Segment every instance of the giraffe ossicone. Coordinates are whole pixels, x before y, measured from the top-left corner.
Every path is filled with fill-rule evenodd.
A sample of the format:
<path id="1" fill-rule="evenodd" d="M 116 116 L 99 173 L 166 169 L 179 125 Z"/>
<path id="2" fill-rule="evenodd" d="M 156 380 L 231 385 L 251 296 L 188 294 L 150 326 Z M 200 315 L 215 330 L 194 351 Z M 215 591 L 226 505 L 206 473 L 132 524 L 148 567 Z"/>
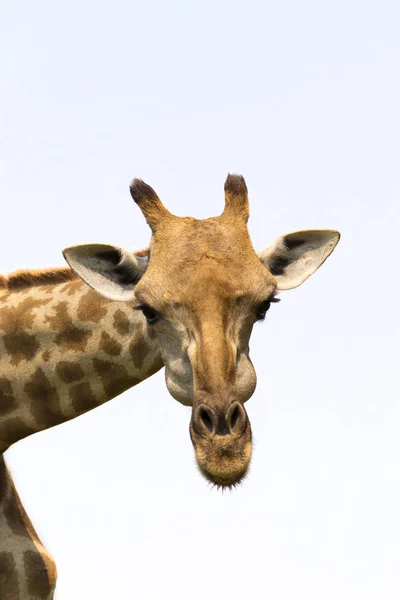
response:
<path id="1" fill-rule="evenodd" d="M 313 274 L 333 251 L 341 235 L 330 229 L 297 231 L 280 236 L 273 245 L 258 254 L 253 248 L 248 231 L 249 204 L 246 184 L 242 176 L 229 174 L 225 184 L 225 208 L 220 216 L 203 220 L 175 216 L 166 209 L 154 190 L 138 178 L 132 181 L 130 192 L 153 232 L 148 255 L 139 259 L 127 251 L 114 245 L 88 244 L 66 248 L 63 253 L 72 270 L 86 283 L 103 297 L 114 301 L 135 302 L 147 321 L 147 326 L 156 336 L 165 368 L 166 383 L 169 391 L 176 400 L 192 408 L 190 432 L 200 472 L 211 482 L 222 487 L 236 485 L 247 474 L 252 452 L 251 429 L 244 405 L 254 392 L 256 377 L 249 355 L 249 340 L 254 323 L 264 317 L 277 291 L 295 288 Z"/>

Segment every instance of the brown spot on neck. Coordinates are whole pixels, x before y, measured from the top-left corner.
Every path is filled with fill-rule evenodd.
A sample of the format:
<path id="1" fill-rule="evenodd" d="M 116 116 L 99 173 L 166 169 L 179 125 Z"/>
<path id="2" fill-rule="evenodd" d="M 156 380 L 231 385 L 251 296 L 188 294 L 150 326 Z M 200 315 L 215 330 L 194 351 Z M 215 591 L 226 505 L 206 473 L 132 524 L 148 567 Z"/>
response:
<path id="1" fill-rule="evenodd" d="M 120 336 L 124 336 L 129 334 L 130 328 L 130 322 L 127 316 L 121 309 L 117 309 L 114 314 L 113 326 Z"/>
<path id="2" fill-rule="evenodd" d="M 37 368 L 32 377 L 25 385 L 24 390 L 32 401 L 30 407 L 33 417 L 40 427 L 51 427 L 61 423 L 66 420 L 61 410 L 59 395 L 56 388 L 50 382 L 41 367 Z"/>
<path id="3" fill-rule="evenodd" d="M 0 423 L 0 446 L 3 452 L 12 444 L 36 432 L 36 430 L 31 427 L 24 422 L 20 417 L 15 417 L 5 420 L 3 419 Z"/>
<path id="4" fill-rule="evenodd" d="M 7 600 L 12 600 L 20 597 L 20 590 L 16 565 L 15 559 L 11 552 L 4 552 L 0 552 L 0 598 Z"/>
<path id="5" fill-rule="evenodd" d="M 5 516 L 9 527 L 14 534 L 21 537 L 39 540 L 30 520 L 25 511 L 20 500 L 19 496 L 11 479 L 10 478 L 11 487 L 4 511 Z"/>
<path id="6" fill-rule="evenodd" d="M 100 345 L 100 349 L 104 351 L 107 354 L 111 356 L 117 356 L 121 353 L 122 349 L 122 345 L 116 340 L 111 337 L 107 332 L 103 331 L 101 335 Z"/>
<path id="7" fill-rule="evenodd" d="M 34 598 L 38 600 L 48 600 L 54 588 L 53 578 L 49 572 L 48 567 L 39 552 L 31 550 L 24 551 L 24 561 L 25 577 L 30 598 Z"/>
<path id="8" fill-rule="evenodd" d="M 6 378 L 0 378 L 0 417 L 3 417 L 13 411 L 18 405 L 17 401 L 14 395 L 10 380 Z"/>
<path id="9" fill-rule="evenodd" d="M 108 399 L 113 398 L 133 386 L 139 383 L 140 379 L 129 375 L 125 367 L 114 362 L 98 359 L 94 359 L 93 364 L 96 372 L 99 376 Z"/>
<path id="10" fill-rule="evenodd" d="M 0 329 L 6 334 L 14 334 L 31 328 L 37 313 L 36 309 L 49 303 L 51 299 L 42 299 L 31 297 L 26 297 L 15 306 L 2 306 L 0 313 Z"/>
<path id="11" fill-rule="evenodd" d="M 35 318 L 37 314 L 37 309 L 51 301 L 49 299 L 41 299 L 30 297 L 25 297 L 15 306 L 2 306 L 0 312 L 0 329 L 3 333 L 3 340 L 6 351 L 11 357 L 11 365 L 17 365 L 23 360 L 32 360 L 35 356 L 39 349 L 39 345 L 33 333 L 28 331 L 33 327 Z"/>
<path id="12" fill-rule="evenodd" d="M 22 332 L 15 334 L 6 334 L 3 336 L 3 340 L 6 351 L 10 356 L 10 363 L 14 366 L 18 366 L 20 362 L 24 360 L 29 361 L 33 359 L 39 350 L 40 346 L 39 342 L 36 340 L 35 336 L 27 333 Z"/>
<path id="13" fill-rule="evenodd" d="M 71 400 L 72 406 L 78 415 L 86 412 L 93 409 L 100 404 L 94 395 L 90 385 L 88 382 L 83 382 L 75 385 L 70 388 L 69 392 L 69 396 Z"/>
<path id="14" fill-rule="evenodd" d="M 75 325 L 68 313 L 68 302 L 59 302 L 53 309 L 54 314 L 47 314 L 44 321 L 49 324 L 52 329 L 58 333 L 55 338 L 54 342 L 59 346 L 68 349 L 75 350 L 80 353 L 84 352 L 88 341 L 92 334 L 90 330 L 80 328 Z"/>
<path id="15" fill-rule="evenodd" d="M 90 289 L 83 295 L 78 304 L 77 315 L 80 320 L 84 322 L 98 323 L 107 315 L 107 307 L 110 303 L 110 301 L 96 293 Z"/>
<path id="16" fill-rule="evenodd" d="M 148 351 L 148 344 L 146 340 L 143 335 L 143 326 L 140 324 L 138 324 L 134 331 L 134 334 L 129 345 L 130 354 L 134 365 L 137 369 L 141 369 L 143 365 L 144 359 Z"/>
<path id="17" fill-rule="evenodd" d="M 72 383 L 78 381 L 84 377 L 84 372 L 81 366 L 77 363 L 69 361 L 60 361 L 56 368 L 57 374 L 61 380 L 65 383 Z"/>

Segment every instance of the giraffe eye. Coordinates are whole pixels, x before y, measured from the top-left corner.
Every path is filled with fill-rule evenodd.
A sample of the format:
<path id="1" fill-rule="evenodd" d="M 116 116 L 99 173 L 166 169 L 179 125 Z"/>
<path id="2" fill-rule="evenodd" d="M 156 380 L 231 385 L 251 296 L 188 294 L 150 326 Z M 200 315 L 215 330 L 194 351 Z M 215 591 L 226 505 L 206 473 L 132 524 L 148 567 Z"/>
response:
<path id="1" fill-rule="evenodd" d="M 257 320 L 261 320 L 261 321 L 265 319 L 266 314 L 270 307 L 271 303 L 269 300 L 264 302 L 260 305 L 259 306 L 257 310 Z"/>
<path id="2" fill-rule="evenodd" d="M 152 325 L 159 321 L 160 317 L 159 313 L 152 308 L 150 306 L 141 304 L 134 308 L 137 310 L 139 310 L 142 312 L 146 319 L 148 324 Z"/>
<path id="3" fill-rule="evenodd" d="M 271 303 L 276 303 L 280 301 L 280 299 L 276 297 L 272 296 L 259 305 L 257 311 L 257 320 L 260 321 L 264 320 L 267 312 L 269 309 L 271 305 Z"/>

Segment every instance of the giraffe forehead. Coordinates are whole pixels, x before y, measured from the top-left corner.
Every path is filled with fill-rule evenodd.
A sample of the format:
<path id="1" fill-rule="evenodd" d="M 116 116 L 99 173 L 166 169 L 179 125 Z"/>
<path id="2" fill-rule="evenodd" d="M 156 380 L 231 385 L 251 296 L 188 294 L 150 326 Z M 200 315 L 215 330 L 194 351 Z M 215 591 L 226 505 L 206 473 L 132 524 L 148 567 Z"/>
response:
<path id="1" fill-rule="evenodd" d="M 207 254 L 221 261 L 235 254 L 246 256 L 255 255 L 250 239 L 246 225 L 220 217 L 215 217 L 208 219 L 201 220 L 185 217 L 176 219 L 154 235 L 152 241 L 152 256 L 157 255 L 158 261 L 175 259 L 198 260 L 202 255 Z"/>
<path id="2" fill-rule="evenodd" d="M 246 224 L 219 217 L 202 220 L 188 218 L 178 218 L 161 230 L 156 232 L 152 239 L 150 261 L 148 269 L 136 289 L 136 296 L 139 302 L 149 305 L 161 310 L 163 306 L 183 304 L 190 306 L 208 306 L 243 296 L 263 297 L 274 289 L 275 279 L 262 264 L 251 243 Z"/>
<path id="3" fill-rule="evenodd" d="M 218 217 L 202 221 L 188 218 L 182 218 L 182 223 L 177 227 L 162 231 L 153 237 L 151 247 L 150 264 L 144 279 L 147 283 L 151 281 L 155 285 L 162 282 L 164 288 L 166 282 L 170 282 L 176 291 L 177 286 L 192 287 L 202 281 L 218 286 L 219 282 L 226 286 L 229 284 L 234 288 L 246 287 L 249 280 L 265 279 L 269 274 L 261 263 L 253 247 L 245 224 L 238 226 L 234 223 L 223 223 Z"/>

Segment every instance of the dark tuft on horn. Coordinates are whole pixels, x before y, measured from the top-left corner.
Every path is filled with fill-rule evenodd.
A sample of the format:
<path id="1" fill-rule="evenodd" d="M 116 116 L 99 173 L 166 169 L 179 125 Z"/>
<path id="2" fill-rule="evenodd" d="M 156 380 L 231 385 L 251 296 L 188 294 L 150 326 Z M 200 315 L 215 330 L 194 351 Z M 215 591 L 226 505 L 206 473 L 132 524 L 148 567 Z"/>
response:
<path id="1" fill-rule="evenodd" d="M 229 214 L 233 214 L 242 218 L 247 222 L 249 215 L 248 193 L 246 184 L 243 176 L 234 174 L 228 174 L 224 187 L 225 193 L 225 208 L 224 213 Z"/>
<path id="2" fill-rule="evenodd" d="M 163 221 L 172 215 L 164 206 L 154 190 L 150 186 L 140 179 L 136 178 L 132 180 L 130 187 L 130 192 L 133 199 L 140 209 L 145 217 L 147 222 L 154 233 Z"/>
<path id="3" fill-rule="evenodd" d="M 247 195 L 248 192 L 244 177 L 242 175 L 234 174 L 228 174 L 224 187 L 226 193 L 230 195 L 236 195 L 238 196 L 243 195 Z"/>
<path id="4" fill-rule="evenodd" d="M 135 203 L 140 204 L 145 201 L 148 202 L 160 202 L 160 201 L 155 191 L 147 184 L 142 180 L 134 177 L 130 185 L 130 192 L 133 199 Z"/>

